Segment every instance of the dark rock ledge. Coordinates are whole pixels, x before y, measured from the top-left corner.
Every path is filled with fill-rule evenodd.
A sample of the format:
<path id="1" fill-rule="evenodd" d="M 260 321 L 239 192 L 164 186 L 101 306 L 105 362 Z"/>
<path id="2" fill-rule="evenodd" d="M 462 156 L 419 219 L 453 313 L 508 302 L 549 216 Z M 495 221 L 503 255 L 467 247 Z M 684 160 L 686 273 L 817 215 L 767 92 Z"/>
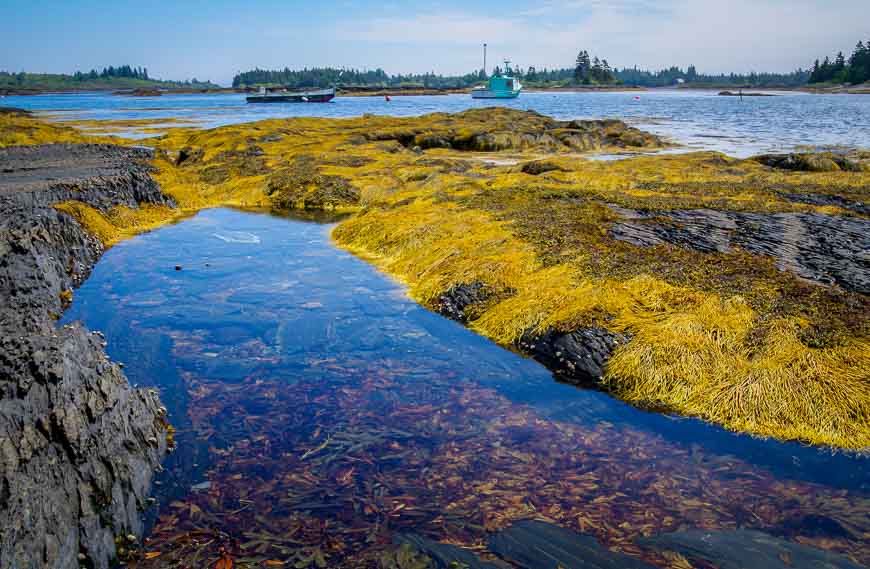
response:
<path id="1" fill-rule="evenodd" d="M 71 299 L 71 290 L 86 278 L 104 250 L 101 243 L 69 216 L 54 209 L 52 205 L 72 198 L 104 210 L 120 203 L 132 207 L 145 202 L 173 205 L 148 174 L 148 151 L 104 145 L 47 145 L 0 149 L 0 567 L 107 568 L 116 556 L 115 538 L 136 542 L 142 535 L 141 511 L 145 508 L 153 474 L 167 450 L 167 427 L 156 391 L 132 388 L 117 364 L 108 360 L 102 335 L 75 324 L 58 327 L 55 320 Z"/>
<path id="2" fill-rule="evenodd" d="M 548 331 L 544 333 L 526 332 L 514 348 L 531 357 L 552 371 L 557 378 L 568 383 L 595 387 L 603 377 L 606 364 L 617 347 L 629 341 L 630 337 L 611 332 L 601 327 L 589 327 L 566 332 Z M 483 282 L 474 282 L 455 286 L 438 297 L 434 304 L 435 310 L 444 316 L 465 324 L 472 318 L 468 311 L 476 305 L 486 302 L 491 296 Z"/>

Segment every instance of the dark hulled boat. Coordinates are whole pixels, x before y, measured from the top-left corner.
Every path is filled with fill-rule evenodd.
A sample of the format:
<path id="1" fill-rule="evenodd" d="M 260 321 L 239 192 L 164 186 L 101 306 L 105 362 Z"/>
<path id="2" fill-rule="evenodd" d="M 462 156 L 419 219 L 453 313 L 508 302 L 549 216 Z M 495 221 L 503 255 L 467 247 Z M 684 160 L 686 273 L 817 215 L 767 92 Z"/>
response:
<path id="1" fill-rule="evenodd" d="M 331 101 L 335 97 L 336 91 L 334 87 L 332 88 L 309 91 L 299 91 L 289 92 L 285 91 L 277 92 L 267 92 L 263 87 L 258 94 L 247 96 L 245 100 L 249 103 L 297 102 L 298 103 L 323 103 Z"/>

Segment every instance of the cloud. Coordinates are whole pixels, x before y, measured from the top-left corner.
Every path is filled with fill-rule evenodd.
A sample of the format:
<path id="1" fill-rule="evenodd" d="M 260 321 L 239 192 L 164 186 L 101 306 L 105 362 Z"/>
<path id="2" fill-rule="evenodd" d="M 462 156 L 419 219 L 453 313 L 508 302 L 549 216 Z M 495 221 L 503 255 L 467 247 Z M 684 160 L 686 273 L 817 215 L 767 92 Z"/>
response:
<path id="1" fill-rule="evenodd" d="M 485 41 L 506 41 L 522 32 L 522 20 L 487 16 L 479 16 L 458 12 L 452 13 L 424 13 L 406 17 L 377 17 L 361 22 L 345 22 L 337 26 L 336 32 L 340 40 L 386 43 L 425 44 L 479 45 Z"/>
<path id="2" fill-rule="evenodd" d="M 847 48 L 866 34 L 855 14 L 863 11 L 866 0 L 840 0 L 837 7 L 819 0 L 627 0 L 545 0 L 514 12 L 502 11 L 499 16 L 476 12 L 472 9 L 441 12 L 421 11 L 405 16 L 384 16 L 339 23 L 336 29 L 337 39 L 374 44 L 402 44 L 410 49 L 436 47 L 444 55 L 439 72 L 466 72 L 479 56 L 475 50 L 466 58 L 461 51 L 488 42 L 494 56 L 511 56 L 521 65 L 561 67 L 570 65 L 579 48 L 609 59 L 611 65 L 653 68 L 694 63 L 703 71 L 716 72 L 757 70 L 788 71 L 800 66 L 808 66 L 815 57 Z M 412 59 L 405 54 L 399 60 L 407 62 Z"/>

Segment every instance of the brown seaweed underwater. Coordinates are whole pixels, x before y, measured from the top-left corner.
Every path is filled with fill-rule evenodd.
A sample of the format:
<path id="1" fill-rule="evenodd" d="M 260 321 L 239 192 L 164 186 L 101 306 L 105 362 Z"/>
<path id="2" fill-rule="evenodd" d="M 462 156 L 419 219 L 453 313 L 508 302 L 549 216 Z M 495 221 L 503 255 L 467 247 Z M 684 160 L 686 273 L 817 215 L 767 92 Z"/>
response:
<path id="1" fill-rule="evenodd" d="M 145 558 L 159 559 L 158 566 L 198 566 L 218 560 L 223 549 L 241 566 L 376 566 L 397 532 L 422 532 L 432 539 L 483 551 L 487 533 L 526 518 L 544 519 L 592 536 L 608 547 L 647 559 L 661 567 L 692 567 L 683 560 L 642 550 L 633 540 L 682 528 L 727 529 L 745 526 L 763 529 L 780 528 L 808 515 L 831 517 L 846 530 L 840 537 L 797 536 L 802 543 L 846 553 L 865 563 L 870 561 L 866 547 L 870 501 L 807 483 L 784 481 L 733 458 L 711 459 L 639 432 L 602 423 L 593 428 L 544 419 L 526 406 L 512 404 L 494 391 L 447 377 L 423 390 L 402 380 L 401 368 L 360 377 L 335 362 L 333 373 L 347 376 L 345 388 L 313 381 L 287 387 L 283 381 L 253 380 L 232 386 L 217 380 L 187 378 L 192 391 L 193 426 L 201 436 L 223 441 L 226 446 L 209 448 L 214 460 L 207 489 L 169 504 L 145 546 Z M 246 411 L 255 401 L 261 412 L 255 416 Z"/>
<path id="2" fill-rule="evenodd" d="M 855 449 L 870 447 L 870 352 L 867 290 L 854 272 L 830 272 L 812 251 L 809 269 L 798 242 L 785 240 L 781 257 L 745 236 L 776 221 L 784 227 L 858 227 L 851 244 L 865 241 L 870 178 L 865 155 L 810 155 L 779 159 L 737 160 L 715 153 L 637 157 L 613 163 L 587 160 L 580 154 L 655 149 L 664 143 L 615 121 L 562 123 L 529 112 L 488 110 L 410 119 L 379 118 L 275 120 L 203 131 L 181 127 L 148 142 L 158 148 L 155 176 L 181 207 L 99 211 L 72 201 L 61 206 L 108 244 L 206 207 L 230 205 L 344 209 L 355 213 L 332 232 L 335 241 L 407 283 L 413 298 L 433 308 L 448 291 L 471 284 L 486 291 L 463 314 L 473 330 L 513 348 L 530 335 L 600 328 L 624 338 L 596 385 L 635 404 L 704 418 L 733 430 Z M 397 559 L 393 537 L 408 531 L 490 555 L 484 546 L 489 532 L 535 517 L 593 536 L 603 545 L 665 568 L 706 567 L 704 562 L 641 546 L 637 539 L 685 528 L 755 528 L 870 564 L 870 502 L 864 494 L 779 476 L 747 460 L 715 454 L 622 424 L 562 421 L 472 379 L 446 373 L 412 381 L 418 370 L 398 358 L 375 365 L 336 354 L 307 364 L 328 371 L 331 381 L 303 374 L 293 382 L 275 372 L 246 373 L 233 383 L 209 375 L 207 365 L 184 370 L 190 423 L 179 430 L 179 440 L 206 445 L 207 482 L 164 506 L 146 546 L 123 551 L 140 566 L 426 567 L 426 561 Z M 3 144 L 77 139 L 75 131 L 20 121 L 1 129 Z M 171 329 L 175 356 L 212 358 L 216 349 L 195 334 Z M 265 362 L 274 355 L 254 341 L 237 344 L 236 351 Z M 812 530 L 806 519 L 823 520 L 826 531 Z"/>

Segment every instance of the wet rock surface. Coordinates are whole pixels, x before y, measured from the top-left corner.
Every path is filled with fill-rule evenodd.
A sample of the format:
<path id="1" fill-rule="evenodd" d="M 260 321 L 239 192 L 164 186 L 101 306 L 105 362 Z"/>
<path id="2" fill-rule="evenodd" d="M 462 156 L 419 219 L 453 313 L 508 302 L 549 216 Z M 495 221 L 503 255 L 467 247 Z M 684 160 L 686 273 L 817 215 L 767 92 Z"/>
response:
<path id="1" fill-rule="evenodd" d="M 542 335 L 526 334 L 519 343 L 519 347 L 525 352 L 554 372 L 558 378 L 571 383 L 582 384 L 597 384 L 603 376 L 606 364 L 615 349 L 629 340 L 627 336 L 611 332 L 601 327 L 590 327 L 567 332 L 549 331 Z"/>
<path id="2" fill-rule="evenodd" d="M 477 303 L 486 301 L 490 296 L 484 284 L 479 282 L 462 284 L 453 287 L 445 293 L 439 296 L 436 302 L 437 311 L 444 316 L 463 323 L 467 323 L 469 319 L 466 310 Z"/>
<path id="3" fill-rule="evenodd" d="M 641 246 L 672 244 L 706 253 L 729 253 L 739 248 L 751 253 L 773 257 L 779 270 L 789 271 L 805 279 L 824 284 L 836 284 L 849 291 L 870 294 L 870 220 L 860 218 L 809 213 L 777 213 L 773 214 L 728 212 L 706 209 L 651 212 L 613 208 L 624 219 L 611 227 L 611 236 Z"/>
<path id="4" fill-rule="evenodd" d="M 135 207 L 140 203 L 172 204 L 148 174 L 147 151 L 103 145 L 51 145 L 0 149 L 0 457 L 0 567 L 107 567 L 116 555 L 115 536 L 142 536 L 141 511 L 145 508 L 152 477 L 166 451 L 166 427 L 156 392 L 131 387 L 117 364 L 107 359 L 103 337 L 76 324 L 56 328 L 55 321 L 72 299 L 72 288 L 83 281 L 103 252 L 102 244 L 71 218 L 50 206 L 72 198 L 103 210 L 119 204 Z"/>
<path id="5" fill-rule="evenodd" d="M 759 531 L 738 529 L 729 531 L 712 531 L 694 530 L 661 535 L 639 540 L 640 544 L 663 550 L 674 551 L 693 559 L 699 559 L 712 563 L 719 569 L 862 569 L 862 566 L 841 555 L 778 538 Z"/>
<path id="6" fill-rule="evenodd" d="M 560 568 L 585 569 L 652 569 L 652 565 L 632 557 L 608 549 L 600 545 L 593 537 L 579 534 L 546 522 L 528 520 L 515 523 L 507 529 L 497 533 L 490 538 L 488 548 L 501 557 L 524 569 L 556 569 Z"/>

